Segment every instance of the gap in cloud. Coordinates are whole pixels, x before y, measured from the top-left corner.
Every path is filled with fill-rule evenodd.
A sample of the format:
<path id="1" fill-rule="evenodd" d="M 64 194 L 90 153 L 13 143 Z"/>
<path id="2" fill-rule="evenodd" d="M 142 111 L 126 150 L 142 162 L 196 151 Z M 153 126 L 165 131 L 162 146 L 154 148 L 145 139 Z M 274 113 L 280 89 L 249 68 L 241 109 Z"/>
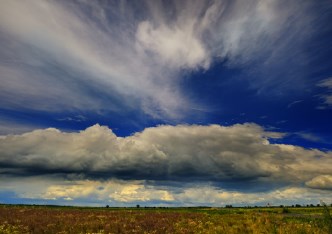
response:
<path id="1" fill-rule="evenodd" d="M 207 71 L 198 71 L 187 74 L 181 86 L 193 101 L 203 108 L 198 108 L 190 112 L 189 123 L 211 124 L 233 125 L 231 124 L 250 122 L 256 123 L 267 128 L 289 133 L 290 137 L 278 140 L 278 142 L 288 143 L 308 147 L 317 147 L 327 149 L 332 149 L 329 143 L 329 134 L 332 130 L 329 123 L 332 116 L 330 111 L 316 109 L 322 102 L 316 96 L 320 87 L 315 85 L 309 89 L 305 90 L 299 90 L 276 95 L 268 95 L 265 93 L 259 93 L 250 86 L 250 82 L 251 74 L 247 74 L 245 70 L 232 68 L 227 65 L 227 61 L 220 61 L 220 63 L 216 64 Z M 322 142 L 314 142 L 302 137 L 298 137 L 297 132 L 305 132 L 320 136 Z"/>

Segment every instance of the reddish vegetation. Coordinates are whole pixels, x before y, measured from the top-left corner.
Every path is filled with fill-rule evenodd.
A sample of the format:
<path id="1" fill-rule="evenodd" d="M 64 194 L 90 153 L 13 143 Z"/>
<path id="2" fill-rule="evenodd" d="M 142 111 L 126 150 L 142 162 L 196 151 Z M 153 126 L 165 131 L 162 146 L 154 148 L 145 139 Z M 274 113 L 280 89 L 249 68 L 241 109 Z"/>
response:
<path id="1" fill-rule="evenodd" d="M 158 234 L 159 232 L 175 233 L 174 224 L 184 219 L 196 221 L 200 220 L 204 214 L 197 213 L 175 212 L 157 212 L 125 210 L 104 210 L 61 208 L 50 208 L 40 207 L 36 208 L 26 207 L 0 207 L 0 224 L 10 227 L 15 231 L 30 233 L 120 233 L 137 232 L 141 233 L 145 231 L 150 233 L 158 230 Z"/>
<path id="2" fill-rule="evenodd" d="M 19 234 L 30 233 L 36 234 L 43 233 L 229 233 L 302 233 L 332 233 L 332 221 L 327 208 L 325 216 L 321 214 L 323 208 L 290 208 L 284 213 L 285 208 L 199 208 L 186 209 L 184 208 L 174 209 L 122 209 L 58 207 L 36 206 L 20 206 L 0 205 L 0 234 L 15 233 Z"/>

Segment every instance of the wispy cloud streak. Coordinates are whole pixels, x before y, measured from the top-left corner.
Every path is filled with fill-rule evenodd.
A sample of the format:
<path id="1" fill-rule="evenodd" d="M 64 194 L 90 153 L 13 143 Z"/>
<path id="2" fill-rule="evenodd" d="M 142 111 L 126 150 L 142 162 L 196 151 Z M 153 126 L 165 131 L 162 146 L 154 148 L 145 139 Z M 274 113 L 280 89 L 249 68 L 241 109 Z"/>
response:
<path id="1" fill-rule="evenodd" d="M 321 87 L 325 89 L 323 93 L 324 94 L 319 95 L 320 98 L 324 100 L 324 105 L 319 106 L 319 108 L 324 109 L 330 107 L 332 107 L 332 77 L 330 78 L 328 78 L 321 81 L 317 84 L 320 88 Z"/>
<path id="2" fill-rule="evenodd" d="M 195 106 L 179 87 L 180 78 L 183 71 L 193 71 L 208 69 L 214 61 L 226 58 L 231 66 L 239 66 L 249 63 L 260 62 L 262 57 L 266 61 L 263 65 L 278 64 L 287 48 L 294 47 L 292 40 L 296 36 L 305 39 L 310 27 L 311 15 L 308 6 L 302 2 L 264 1 L 166 1 L 140 1 L 136 2 L 122 1 L 35 1 L 29 2 L 12 0 L 0 2 L 0 29 L 2 46 L 0 51 L 1 93 L 1 106 L 5 108 L 28 108 L 36 110 L 53 111 L 84 109 L 94 111 L 103 109 L 120 111 L 122 109 L 140 109 L 154 118 L 180 118 L 186 111 Z M 259 84 L 269 82 L 267 78 Z M 280 44 L 280 34 L 284 39 Z"/>

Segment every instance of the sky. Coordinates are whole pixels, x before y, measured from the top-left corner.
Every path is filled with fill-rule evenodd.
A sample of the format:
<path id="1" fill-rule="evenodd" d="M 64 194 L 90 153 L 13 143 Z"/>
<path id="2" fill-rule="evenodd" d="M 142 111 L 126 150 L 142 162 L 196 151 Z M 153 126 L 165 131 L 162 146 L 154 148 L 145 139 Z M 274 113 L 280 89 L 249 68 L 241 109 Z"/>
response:
<path id="1" fill-rule="evenodd" d="M 0 203 L 46 204 L 92 206 L 215 206 L 232 206 L 277 205 L 332 203 L 332 24 L 332 2 L 328 0 L 204 0 L 163 1 L 159 0 L 116 1 L 110 0 L 35 0 L 29 1 L 5 0 L 0 2 Z"/>

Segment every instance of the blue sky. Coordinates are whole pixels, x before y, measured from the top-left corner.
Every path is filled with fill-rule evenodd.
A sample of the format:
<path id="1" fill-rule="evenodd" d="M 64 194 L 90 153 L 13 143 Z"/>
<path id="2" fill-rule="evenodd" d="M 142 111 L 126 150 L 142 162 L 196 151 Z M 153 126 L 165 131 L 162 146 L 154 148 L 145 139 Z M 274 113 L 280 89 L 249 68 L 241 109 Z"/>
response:
<path id="1" fill-rule="evenodd" d="M 332 4 L 329 0 L 315 1 L 252 0 L 246 1 L 123 1 L 34 1 L 26 2 L 11 0 L 0 3 L 0 186 L 0 203 L 24 203 L 127 206 L 136 204 L 177 206 L 196 205 L 226 205 L 316 203 L 321 199 L 331 204 L 332 174 L 332 45 Z"/>

